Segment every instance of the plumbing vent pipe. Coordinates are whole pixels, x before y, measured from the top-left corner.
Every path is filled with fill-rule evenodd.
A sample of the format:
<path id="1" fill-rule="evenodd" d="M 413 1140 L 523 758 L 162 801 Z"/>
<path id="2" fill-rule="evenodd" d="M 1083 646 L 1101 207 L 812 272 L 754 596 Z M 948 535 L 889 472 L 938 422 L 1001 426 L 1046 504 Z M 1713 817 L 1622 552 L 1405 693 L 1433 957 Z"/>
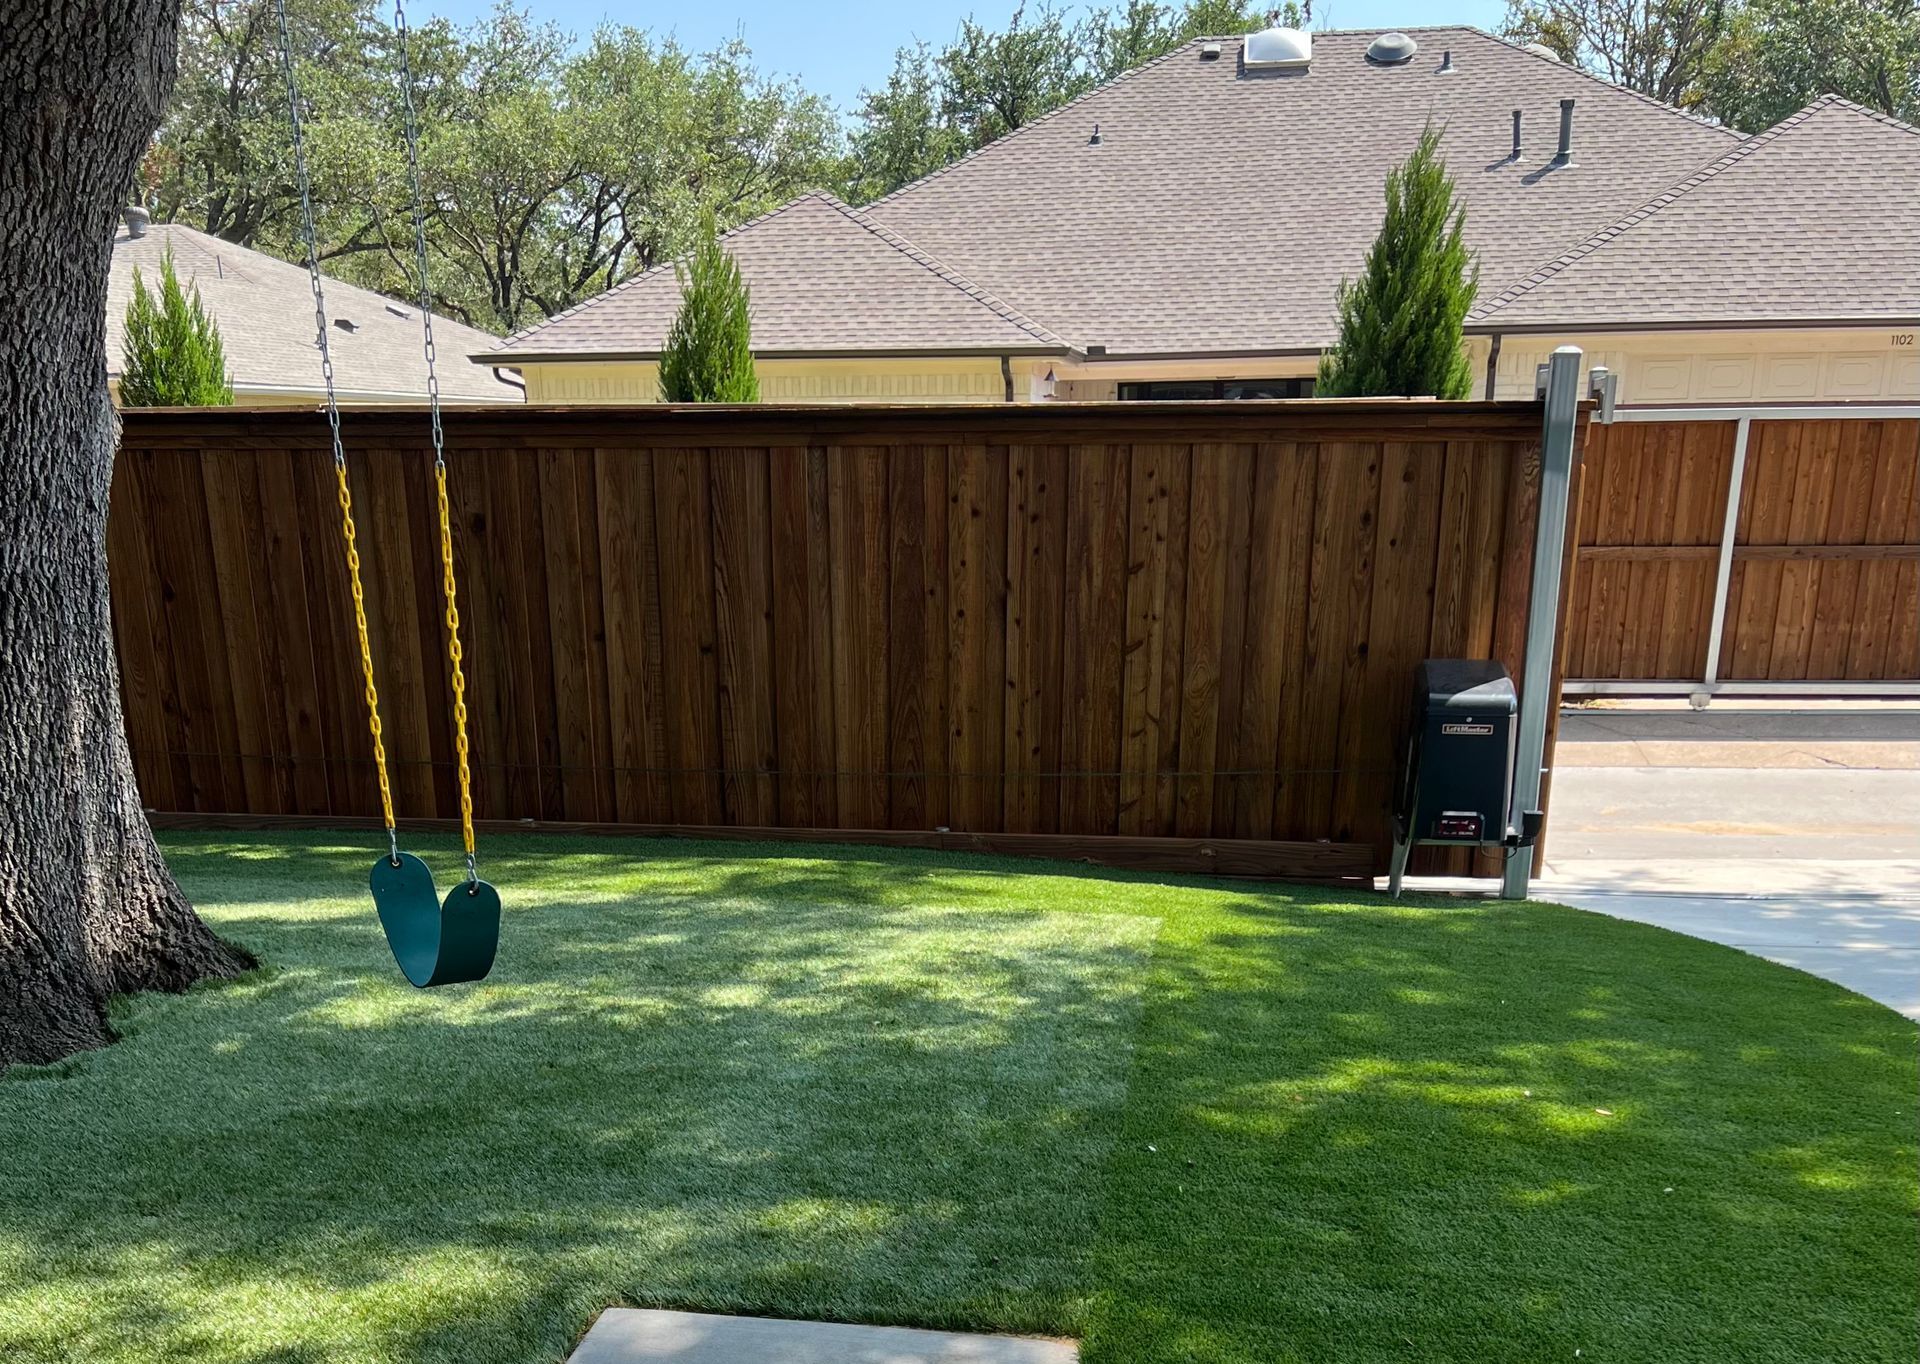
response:
<path id="1" fill-rule="evenodd" d="M 1510 156 L 1511 161 L 1518 162 L 1522 153 L 1522 110 L 1516 108 L 1512 112 L 1512 142 Z"/>
<path id="2" fill-rule="evenodd" d="M 1552 164 L 1557 167 L 1572 166 L 1572 132 L 1575 100 L 1570 97 L 1560 99 L 1560 124 L 1559 145 Z"/>

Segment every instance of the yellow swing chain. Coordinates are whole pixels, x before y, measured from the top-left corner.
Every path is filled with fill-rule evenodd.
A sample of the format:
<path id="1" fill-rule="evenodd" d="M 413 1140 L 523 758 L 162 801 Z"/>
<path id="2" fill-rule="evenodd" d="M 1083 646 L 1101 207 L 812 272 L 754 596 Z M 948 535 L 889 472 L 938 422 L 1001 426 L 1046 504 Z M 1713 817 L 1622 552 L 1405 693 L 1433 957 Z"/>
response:
<path id="1" fill-rule="evenodd" d="M 435 458 L 436 495 L 448 655 L 453 704 L 462 834 L 470 888 L 477 880 L 462 644 L 460 638 L 447 468 L 440 408 L 420 169 L 418 130 L 409 55 L 409 32 L 403 0 L 395 0 L 395 14 L 413 222 L 432 440 Z"/>
<path id="2" fill-rule="evenodd" d="M 320 353 L 338 499 L 355 622 L 363 674 L 369 726 L 390 859 L 398 865 L 397 829 L 389 779 L 361 574 L 361 566 L 330 351 L 324 291 L 318 264 L 317 239 L 303 139 L 301 104 L 295 73 L 285 0 L 276 0 L 282 66 L 287 89 L 295 168 L 300 197 L 310 286 L 315 306 L 316 343 Z"/>

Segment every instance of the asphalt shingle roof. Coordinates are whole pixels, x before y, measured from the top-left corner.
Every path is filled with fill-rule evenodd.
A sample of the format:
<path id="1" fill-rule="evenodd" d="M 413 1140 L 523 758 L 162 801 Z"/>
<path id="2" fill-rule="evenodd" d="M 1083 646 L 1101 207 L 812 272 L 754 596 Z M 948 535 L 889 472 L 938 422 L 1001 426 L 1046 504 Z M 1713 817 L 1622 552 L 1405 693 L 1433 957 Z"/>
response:
<path id="1" fill-rule="evenodd" d="M 1110 354 L 1311 351 L 1332 341 L 1338 281 L 1357 273 L 1379 226 L 1387 171 L 1408 153 L 1429 118 L 1445 129 L 1444 150 L 1467 210 L 1467 237 L 1482 258 L 1482 296 L 1496 293 L 1737 143 L 1737 135 L 1467 27 L 1412 29 L 1419 51 L 1404 67 L 1372 66 L 1364 53 L 1379 31 L 1316 33 L 1308 72 L 1241 71 L 1239 38 L 1221 39 L 1221 56 L 1207 61 L 1197 40 L 869 207 L 865 212 L 1079 346 L 1104 345 Z M 1552 169 L 1561 97 L 1576 98 L 1572 168 Z M 1523 155 L 1510 161 L 1512 110 L 1523 109 Z"/>
<path id="2" fill-rule="evenodd" d="M 158 289 L 163 255 L 170 245 L 181 282 L 197 286 L 202 302 L 219 327 L 232 380 L 236 386 L 316 394 L 323 387 L 313 304 L 306 267 L 292 264 L 179 224 L 154 224 L 138 239 L 121 230 L 115 237 L 108 293 L 106 349 L 109 375 L 117 378 L 123 366 L 124 320 L 136 265 L 149 289 Z M 333 326 L 329 334 L 337 391 L 343 400 L 424 401 L 427 387 L 421 323 L 415 307 L 329 277 L 324 284 L 330 321 L 350 321 L 354 330 Z M 434 321 L 441 395 L 456 401 L 522 402 L 523 390 L 495 378 L 490 370 L 465 358 L 496 343 L 495 336 L 438 316 Z"/>
<path id="3" fill-rule="evenodd" d="M 891 231 L 827 194 L 813 192 L 727 234 L 724 240 L 752 294 L 753 346 L 756 354 L 895 354 L 941 352 L 1066 352 L 1069 345 Z M 645 358 L 658 353 L 681 302 L 680 284 L 671 265 L 661 265 L 509 339 L 501 347 L 521 360 L 538 355 L 613 355 Z"/>
<path id="4" fill-rule="evenodd" d="M 1519 326 L 1676 324 L 1920 318 L 1920 130 L 1829 95 L 1747 142 L 1585 240 L 1502 293 L 1487 298 L 1468 321 L 1495 330 Z"/>

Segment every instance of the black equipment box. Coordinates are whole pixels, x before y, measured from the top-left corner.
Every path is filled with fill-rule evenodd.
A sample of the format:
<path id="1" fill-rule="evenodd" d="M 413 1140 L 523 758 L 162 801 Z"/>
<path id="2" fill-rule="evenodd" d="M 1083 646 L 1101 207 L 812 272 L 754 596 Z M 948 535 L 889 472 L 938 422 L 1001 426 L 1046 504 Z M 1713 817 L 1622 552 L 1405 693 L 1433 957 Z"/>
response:
<path id="1" fill-rule="evenodd" d="M 1483 660 L 1429 659 L 1418 665 L 1403 769 L 1394 804 L 1394 851 L 1391 889 L 1396 895 L 1411 847 L 1422 843 L 1516 847 L 1532 843 L 1539 817 L 1529 816 L 1518 831 L 1510 823 L 1518 723 L 1518 696 L 1509 674 L 1499 662 Z"/>

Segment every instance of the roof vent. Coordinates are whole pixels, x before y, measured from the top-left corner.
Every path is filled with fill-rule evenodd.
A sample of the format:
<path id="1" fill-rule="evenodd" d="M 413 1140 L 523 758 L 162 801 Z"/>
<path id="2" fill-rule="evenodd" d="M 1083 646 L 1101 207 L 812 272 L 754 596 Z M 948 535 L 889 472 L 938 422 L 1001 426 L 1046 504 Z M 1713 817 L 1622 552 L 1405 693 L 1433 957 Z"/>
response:
<path id="1" fill-rule="evenodd" d="M 358 324 L 349 319 L 342 317 L 338 317 L 333 320 L 333 327 L 350 333 L 357 332 Z"/>
<path id="2" fill-rule="evenodd" d="M 1524 45 L 1523 50 L 1556 63 L 1560 61 L 1558 53 L 1543 43 L 1533 42 Z"/>
<path id="3" fill-rule="evenodd" d="M 1386 66 L 1404 65 L 1412 60 L 1417 50 L 1417 43 L 1407 33 L 1395 31 L 1383 34 L 1372 41 L 1366 52 L 1367 60 L 1372 64 Z"/>
<path id="4" fill-rule="evenodd" d="M 393 302 L 388 302 L 384 305 L 386 311 L 395 316 L 404 319 L 411 319 L 413 313 L 408 308 Z"/>
<path id="5" fill-rule="evenodd" d="M 1311 33 L 1287 27 L 1275 27 L 1246 36 L 1243 43 L 1242 60 L 1246 69 L 1305 69 L 1310 65 L 1312 54 Z"/>
<path id="6" fill-rule="evenodd" d="M 1217 41 L 1210 41 L 1202 44 L 1199 55 L 1202 61 L 1216 61 L 1222 54 L 1222 44 Z"/>
<path id="7" fill-rule="evenodd" d="M 126 225 L 127 235 L 131 240 L 146 236 L 150 217 L 145 207 L 129 206 L 122 209 L 122 216 Z"/>

